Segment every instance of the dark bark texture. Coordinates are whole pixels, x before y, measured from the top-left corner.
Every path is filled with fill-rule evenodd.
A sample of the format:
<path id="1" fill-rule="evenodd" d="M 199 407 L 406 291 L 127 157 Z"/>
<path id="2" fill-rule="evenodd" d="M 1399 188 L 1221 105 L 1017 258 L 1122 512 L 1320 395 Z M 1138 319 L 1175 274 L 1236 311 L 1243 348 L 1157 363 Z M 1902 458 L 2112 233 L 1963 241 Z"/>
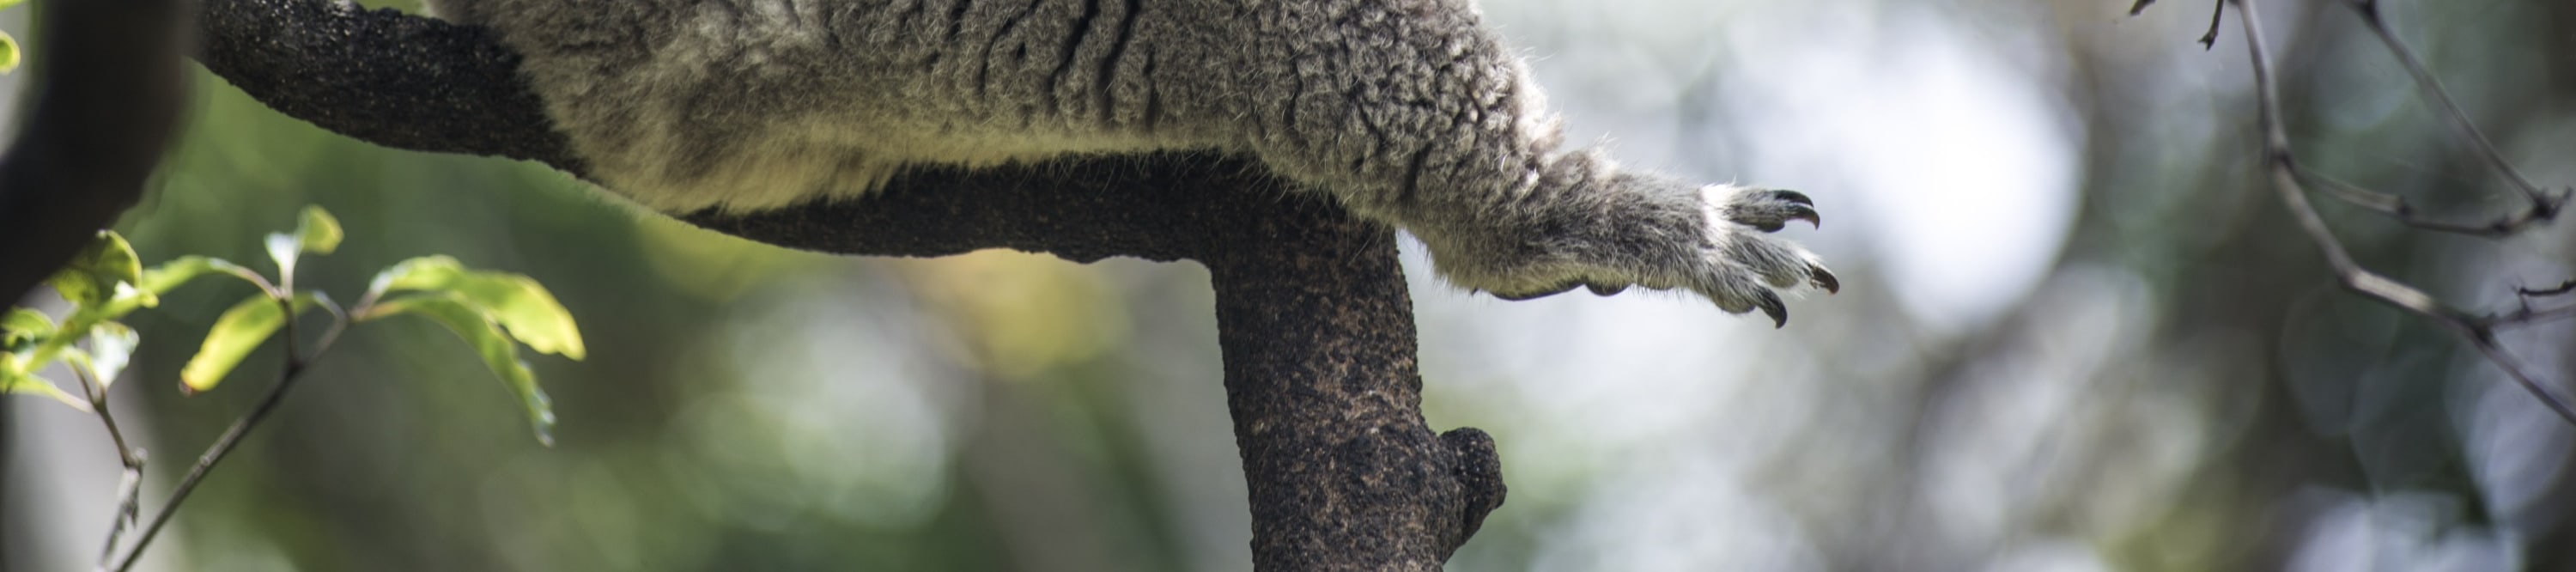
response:
<path id="1" fill-rule="evenodd" d="M 1354 220 L 1315 193 L 1297 193 L 1250 161 L 1218 155 L 1167 155 L 1076 159 L 998 169 L 917 171 L 868 198 L 749 215 L 697 214 L 682 218 L 705 228 L 785 247 L 853 255 L 936 256 L 996 247 L 1044 253 L 1084 262 L 1115 256 L 1200 261 L 1212 270 L 1230 408 L 1251 496 L 1255 565 L 1262 570 L 1433 570 L 1458 549 L 1505 496 L 1491 438 L 1472 428 L 1435 436 L 1420 414 L 1413 317 L 1390 228 Z M 322 0 L 206 0 L 199 61 L 260 101 L 288 115 L 357 139 L 389 147 L 534 160 L 582 177 L 585 168 L 545 119 L 538 100 L 516 74 L 517 57 L 485 31 L 389 11 L 363 11 Z"/>

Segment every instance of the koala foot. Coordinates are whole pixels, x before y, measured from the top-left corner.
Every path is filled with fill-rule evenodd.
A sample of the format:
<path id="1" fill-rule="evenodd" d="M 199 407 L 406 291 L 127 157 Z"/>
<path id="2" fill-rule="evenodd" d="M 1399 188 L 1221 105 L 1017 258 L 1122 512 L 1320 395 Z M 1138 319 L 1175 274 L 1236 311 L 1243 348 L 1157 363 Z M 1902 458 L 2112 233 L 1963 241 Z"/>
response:
<path id="1" fill-rule="evenodd" d="M 1681 199 L 1697 205 L 1650 205 L 1639 219 L 1653 219 L 1655 214 L 1682 214 L 1693 220 L 1672 221 L 1678 225 L 1660 225 L 1651 220 L 1633 220 L 1585 242 L 1606 247 L 1570 256 L 1582 262 L 1564 273 L 1573 275 L 1538 288 L 1485 288 L 1495 296 L 1507 300 L 1526 300 L 1563 293 L 1581 286 L 1602 297 L 1615 294 L 1633 285 L 1656 289 L 1684 288 L 1708 298 L 1726 311 L 1737 313 L 1760 310 L 1778 326 L 1786 326 L 1787 310 L 1779 290 L 1810 286 L 1836 294 L 1840 281 L 1813 254 L 1790 242 L 1766 235 L 1784 228 L 1788 221 L 1801 220 L 1820 227 L 1820 217 L 1811 198 L 1795 191 L 1708 185 L 1693 193 L 1660 193 L 1646 201 Z M 1686 248 L 1661 248 L 1648 252 L 1631 251 L 1629 245 L 1658 243 L 1689 242 Z M 1679 233 L 1657 233 L 1657 227 L 1685 227 Z M 1690 229 L 1698 232 L 1697 241 L 1687 240 Z"/>

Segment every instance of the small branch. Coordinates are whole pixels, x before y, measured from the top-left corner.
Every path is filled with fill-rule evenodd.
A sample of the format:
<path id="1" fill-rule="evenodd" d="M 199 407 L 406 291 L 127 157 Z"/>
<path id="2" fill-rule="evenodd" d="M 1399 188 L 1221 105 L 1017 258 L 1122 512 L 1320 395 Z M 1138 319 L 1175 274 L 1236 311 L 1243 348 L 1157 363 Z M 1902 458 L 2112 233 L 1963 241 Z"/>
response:
<path id="1" fill-rule="evenodd" d="M 2221 28 L 2226 4 L 2231 0 L 2214 0 L 2213 5 L 2213 11 L 2207 31 L 2197 42 L 2203 46 L 2205 51 L 2213 49 Z"/>
<path id="2" fill-rule="evenodd" d="M 2317 184 L 2330 195 L 2349 203 L 2385 215 L 2402 224 L 2417 229 L 2494 239 L 2509 237 L 2534 224 L 2547 221 L 2556 212 L 2555 207 L 2540 207 L 2526 208 L 2486 222 L 2466 223 L 2435 220 L 2421 216 L 2409 201 L 2401 196 L 2370 190 L 2297 165 L 2296 174 L 2301 178 Z"/>
<path id="3" fill-rule="evenodd" d="M 295 312 L 291 295 L 277 298 L 286 315 L 283 325 L 285 364 L 276 383 L 252 410 L 234 422 L 201 456 L 177 485 L 124 557 L 106 570 L 126 572 L 134 565 L 181 505 L 214 466 L 227 457 L 245 436 L 272 412 L 306 369 L 310 358 L 327 351 L 345 325 L 345 313 L 325 299 L 319 303 L 334 316 L 334 323 L 315 344 L 309 356 L 299 352 L 295 334 Z"/>
<path id="4" fill-rule="evenodd" d="M 2498 345 L 2493 335 L 2502 318 L 2473 316 L 2445 305 L 2423 291 L 2360 267 L 2307 199 L 2299 181 L 2299 169 L 2286 132 L 2278 92 L 2258 14 L 2242 0 L 2224 0 L 2237 7 L 2246 38 L 2259 100 L 2263 159 L 2277 193 L 2304 230 L 2325 255 L 2344 287 L 2389 305 L 2430 319 L 2455 331 L 2515 381 L 2564 420 L 2576 425 L 2576 407 L 2539 381 Z"/>
<path id="5" fill-rule="evenodd" d="M 2208 30 L 2197 42 L 2204 46 L 2204 50 L 2213 48 L 2220 29 L 2221 19 L 2228 0 L 2214 0 L 2213 13 Z M 2157 0 L 2137 0 L 2130 8 L 2128 14 L 2136 17 L 2153 4 Z"/>
<path id="6" fill-rule="evenodd" d="M 114 419 L 107 400 L 107 380 L 97 379 L 89 367 L 74 364 L 71 368 L 83 387 L 95 414 L 102 422 L 118 454 L 123 467 L 119 484 L 117 509 L 112 518 L 111 528 L 101 549 L 100 566 L 105 567 L 113 557 L 120 538 L 138 520 L 140 487 L 145 460 L 142 452 L 132 447 L 122 434 L 120 426 Z"/>
<path id="7" fill-rule="evenodd" d="M 2482 132 L 2417 56 L 2397 38 L 2378 9 L 2377 0 L 2347 0 L 2347 4 L 2356 11 L 2367 26 L 2405 67 L 2422 91 L 2442 108 L 2447 119 L 2476 149 L 2479 155 L 2495 170 L 2524 195 L 2529 202 L 2528 215 L 2516 228 L 2534 221 L 2544 221 L 2554 218 L 2567 197 L 2564 193 L 2553 194 L 2537 186 L 2507 160 L 2486 135 Z"/>

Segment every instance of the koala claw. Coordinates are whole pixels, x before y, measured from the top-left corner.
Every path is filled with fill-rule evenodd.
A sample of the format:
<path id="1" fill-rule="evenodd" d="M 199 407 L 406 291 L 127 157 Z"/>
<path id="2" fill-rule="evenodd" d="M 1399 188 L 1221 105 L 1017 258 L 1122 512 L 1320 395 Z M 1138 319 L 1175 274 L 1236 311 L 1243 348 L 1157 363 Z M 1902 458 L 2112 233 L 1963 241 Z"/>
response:
<path id="1" fill-rule="evenodd" d="M 1775 232 L 1783 229 L 1787 220 L 1804 220 L 1810 222 L 1812 227 L 1821 228 L 1821 218 L 1812 199 L 1802 193 L 1786 190 L 1751 189 L 1738 192 L 1726 207 L 1729 220 L 1767 232 Z"/>
<path id="2" fill-rule="evenodd" d="M 1838 278 L 1827 269 L 1820 265 L 1811 264 L 1808 268 L 1811 285 L 1825 290 L 1830 294 L 1838 294 L 1840 285 Z"/>
<path id="3" fill-rule="evenodd" d="M 1784 328 L 1787 321 L 1787 311 L 1784 301 L 1773 291 L 1765 289 L 1756 291 L 1755 306 L 1775 322 L 1775 329 Z"/>

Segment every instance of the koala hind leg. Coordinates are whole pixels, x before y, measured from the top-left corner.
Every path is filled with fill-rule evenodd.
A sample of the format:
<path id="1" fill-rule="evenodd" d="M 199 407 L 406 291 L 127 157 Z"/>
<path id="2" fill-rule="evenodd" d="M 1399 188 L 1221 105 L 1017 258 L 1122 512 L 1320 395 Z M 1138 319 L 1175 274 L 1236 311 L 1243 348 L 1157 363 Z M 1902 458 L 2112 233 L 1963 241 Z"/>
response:
<path id="1" fill-rule="evenodd" d="M 1840 282 L 1809 251 L 1767 234 L 1793 220 L 1820 221 L 1812 200 L 1798 192 L 1690 183 L 1650 173 L 1626 171 L 1597 151 L 1559 152 L 1556 124 L 1520 61 L 1464 7 L 1398 13 L 1385 2 L 1319 2 L 1285 9 L 1284 22 L 1307 17 L 1358 24 L 1338 35 L 1277 34 L 1292 70 L 1263 92 L 1286 96 L 1254 103 L 1251 149 L 1277 170 L 1332 193 L 1357 214 L 1405 228 L 1427 244 L 1439 274 L 1458 286 L 1510 299 L 1536 298 L 1584 287 L 1605 296 L 1628 288 L 1687 289 L 1736 314 L 1759 310 L 1783 325 L 1787 314 L 1779 290 L 1813 287 L 1836 292 Z"/>

